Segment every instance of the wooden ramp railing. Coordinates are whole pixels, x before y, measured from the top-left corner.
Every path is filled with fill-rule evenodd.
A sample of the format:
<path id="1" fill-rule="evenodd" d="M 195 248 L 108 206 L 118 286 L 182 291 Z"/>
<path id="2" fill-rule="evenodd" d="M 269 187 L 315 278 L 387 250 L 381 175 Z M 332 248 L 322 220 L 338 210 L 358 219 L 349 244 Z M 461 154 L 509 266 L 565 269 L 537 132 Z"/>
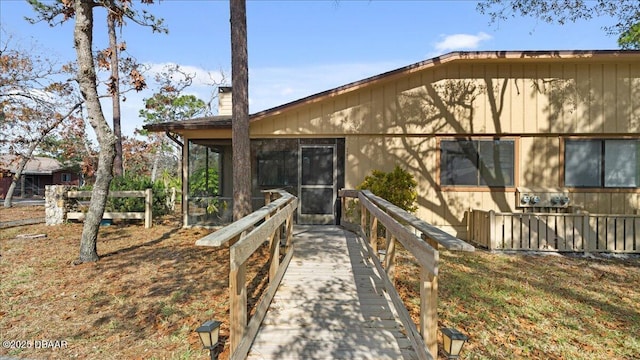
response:
<path id="1" fill-rule="evenodd" d="M 197 241 L 195 245 L 219 247 L 229 243 L 230 247 L 230 265 L 229 282 L 230 304 L 230 343 L 231 359 L 242 359 L 246 358 L 248 351 L 290 261 L 292 254 L 291 236 L 293 221 L 293 215 L 298 205 L 296 197 L 284 191 L 273 190 L 265 192 L 266 205 L 260 209 L 241 219 Z M 269 284 L 251 319 L 247 323 L 247 305 L 246 262 L 251 256 L 265 241 L 269 241 L 270 266 L 269 271 Z M 280 252 L 281 236 L 284 228 L 285 236 L 284 256 L 280 262 Z M 271 197 L 278 197 L 273 202 Z"/>
<path id="2" fill-rule="evenodd" d="M 357 198 L 360 203 L 361 220 L 354 230 L 369 240 L 368 249 L 371 257 L 380 271 L 386 272 L 385 287 L 394 302 L 405 328 L 410 330 L 408 334 L 416 349 L 425 347 L 417 342 L 423 341 L 429 351 L 428 354 L 417 353 L 421 359 L 437 358 L 437 337 L 438 265 L 439 257 L 438 246 L 455 251 L 475 251 L 473 246 L 431 225 L 411 214 L 368 191 L 343 190 L 339 193 L 342 200 L 342 214 L 346 214 L 347 210 L 346 202 L 348 198 Z M 420 265 L 420 321 L 418 330 L 409 315 L 393 284 L 395 256 L 395 243 L 397 239 L 409 253 L 413 255 Z M 378 258 L 377 241 L 379 223 L 385 227 L 385 247 L 384 269 Z M 343 219 L 342 224 L 347 225 L 347 219 Z M 418 232 L 420 237 L 416 236 Z"/>
<path id="3" fill-rule="evenodd" d="M 348 197 L 358 199 L 361 207 L 361 223 L 357 225 L 347 223 L 344 218 L 342 223 L 347 228 L 351 227 L 362 239 L 367 239 L 359 248 L 365 252 L 379 273 L 388 275 L 380 277 L 386 292 L 390 298 L 417 358 L 430 360 L 437 358 L 437 307 L 438 245 L 450 250 L 474 251 L 474 247 L 442 231 L 367 191 L 341 190 L 340 195 L 344 209 Z M 197 241 L 196 245 L 209 246 L 221 246 L 228 243 L 230 247 L 230 268 L 229 281 L 230 303 L 230 359 L 244 359 L 247 355 L 294 253 L 292 239 L 293 214 L 298 205 L 297 198 L 284 191 L 274 190 L 266 193 L 267 205 L 255 212 Z M 393 275 L 396 241 L 400 242 L 416 259 L 420 265 L 421 307 L 419 331 L 411 319 L 393 284 Z M 251 319 L 247 321 L 246 261 L 265 241 L 269 241 L 270 257 L 269 284 Z M 386 255 L 383 266 L 378 258 L 377 245 L 378 224 L 385 226 L 386 240 Z M 286 239 L 283 257 L 280 253 L 280 236 L 284 231 Z M 371 277 L 367 282 L 373 281 Z"/>

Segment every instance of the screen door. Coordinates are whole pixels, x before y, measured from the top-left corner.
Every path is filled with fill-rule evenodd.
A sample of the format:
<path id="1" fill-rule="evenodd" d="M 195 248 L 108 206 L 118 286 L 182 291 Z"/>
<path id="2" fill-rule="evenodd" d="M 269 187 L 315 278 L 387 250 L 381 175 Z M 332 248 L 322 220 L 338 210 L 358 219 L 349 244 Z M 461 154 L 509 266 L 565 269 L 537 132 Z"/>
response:
<path id="1" fill-rule="evenodd" d="M 299 168 L 299 193 L 300 204 L 298 208 L 298 222 L 302 224 L 335 224 L 335 214 L 334 210 L 337 193 L 337 182 L 336 149 L 335 145 L 300 145 Z"/>

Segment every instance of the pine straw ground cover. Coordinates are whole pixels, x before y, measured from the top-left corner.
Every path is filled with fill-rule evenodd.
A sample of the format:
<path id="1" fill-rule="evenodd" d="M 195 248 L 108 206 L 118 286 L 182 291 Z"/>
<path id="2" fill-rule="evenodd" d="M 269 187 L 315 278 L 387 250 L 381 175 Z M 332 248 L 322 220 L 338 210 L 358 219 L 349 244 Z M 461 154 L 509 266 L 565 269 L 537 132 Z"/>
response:
<path id="1" fill-rule="evenodd" d="M 440 327 L 455 327 L 471 337 L 463 350 L 463 359 L 615 359 L 640 359 L 640 258 L 636 256 L 597 256 L 593 257 L 531 254 L 504 254 L 479 251 L 471 253 L 440 251 L 439 295 L 438 314 Z M 417 268 L 405 252 L 399 259 L 400 264 L 396 283 L 413 318 L 417 321 L 419 313 L 419 297 L 416 279 Z"/>
<path id="2" fill-rule="evenodd" d="M 74 266 L 70 263 L 77 258 L 82 224 L 72 223 L 57 226 L 35 225 L 0 229 L 0 341 L 28 340 L 27 349 L 0 348 L 0 354 L 35 359 L 209 359 L 208 351 L 203 350 L 194 329 L 207 319 L 217 319 L 225 322 L 220 331 L 223 339 L 228 338 L 228 285 L 229 249 L 194 246 L 195 241 L 211 231 L 202 229 L 181 229 L 175 217 L 158 220 L 151 229 L 145 229 L 142 223 L 120 224 L 101 227 L 98 244 L 101 259 L 95 263 Z M 0 222 L 43 214 L 43 208 L 0 209 Z M 265 271 L 264 261 L 257 256 L 249 267 L 248 278 Z M 249 292 L 250 304 L 265 284 L 260 281 L 250 283 Z M 47 234 L 45 239 L 16 239 L 19 234 Z M 228 344 L 219 358 L 228 359 Z M 43 349 L 44 344 L 56 347 Z M 45 344 L 42 340 L 54 341 Z"/>
<path id="3" fill-rule="evenodd" d="M 228 335 L 228 249 L 197 247 L 193 243 L 210 231 L 201 229 L 181 229 L 175 217 L 159 220 L 148 230 L 138 223 L 101 227 L 98 248 L 102 258 L 98 263 L 74 266 L 70 263 L 77 257 L 81 224 L 68 224 L 51 227 L 36 225 L 0 229 L 0 340 L 51 341 L 66 341 L 66 347 L 51 349 L 0 349 L 0 354 L 33 359 L 208 359 L 208 353 L 202 349 L 194 329 L 206 319 L 223 320 L 222 335 L 224 341 Z M 517 255 L 493 254 L 481 251 L 473 253 L 454 253 L 442 251 L 440 255 L 439 298 L 438 310 L 440 325 L 456 327 L 471 337 L 463 352 L 463 359 L 637 359 L 640 349 L 640 259 L 608 257 L 587 258 L 566 256 Z M 406 254 L 400 253 L 397 282 L 401 294 L 415 320 L 418 312 L 416 267 Z M 42 208 L 0 209 L 0 221 L 42 216 Z M 265 261 L 261 253 L 251 263 L 248 279 L 264 279 Z M 250 280 L 249 298 L 255 302 L 265 282 Z M 45 239 L 16 239 L 18 234 L 48 234 Z M 219 358 L 228 359 L 228 344 Z"/>

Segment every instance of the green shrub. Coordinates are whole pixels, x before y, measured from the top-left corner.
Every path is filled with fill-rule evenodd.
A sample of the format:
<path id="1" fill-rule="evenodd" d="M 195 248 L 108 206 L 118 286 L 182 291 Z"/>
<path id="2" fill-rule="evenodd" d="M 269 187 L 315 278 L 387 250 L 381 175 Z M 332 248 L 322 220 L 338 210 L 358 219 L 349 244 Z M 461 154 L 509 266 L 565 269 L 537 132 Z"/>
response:
<path id="1" fill-rule="evenodd" d="M 409 212 L 415 212 L 417 209 L 416 203 L 417 197 L 417 183 L 412 175 L 398 166 L 391 172 L 385 172 L 377 170 L 373 170 L 371 175 L 366 176 L 363 182 L 356 188 L 360 190 L 367 189 L 376 195 Z"/>
<path id="2" fill-rule="evenodd" d="M 154 216 L 159 216 L 167 214 L 170 210 L 167 204 L 167 198 L 170 194 L 163 181 L 152 182 L 149 177 L 124 175 L 126 176 L 114 177 L 110 185 L 110 191 L 143 191 L 151 187 L 153 195 L 153 204 L 152 208 Z M 143 212 L 145 208 L 144 203 L 144 198 L 108 198 L 107 207 L 106 211 L 121 212 Z"/>

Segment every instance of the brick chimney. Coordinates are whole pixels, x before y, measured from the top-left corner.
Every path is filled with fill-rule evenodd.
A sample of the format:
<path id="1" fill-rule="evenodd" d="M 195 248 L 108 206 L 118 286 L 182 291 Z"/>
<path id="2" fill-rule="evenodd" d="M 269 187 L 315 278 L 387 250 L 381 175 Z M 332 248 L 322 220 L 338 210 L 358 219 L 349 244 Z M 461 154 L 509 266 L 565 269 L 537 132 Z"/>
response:
<path id="1" fill-rule="evenodd" d="M 232 87 L 225 86 L 225 87 L 220 86 L 218 89 L 219 92 L 218 97 L 218 116 L 232 116 Z"/>

